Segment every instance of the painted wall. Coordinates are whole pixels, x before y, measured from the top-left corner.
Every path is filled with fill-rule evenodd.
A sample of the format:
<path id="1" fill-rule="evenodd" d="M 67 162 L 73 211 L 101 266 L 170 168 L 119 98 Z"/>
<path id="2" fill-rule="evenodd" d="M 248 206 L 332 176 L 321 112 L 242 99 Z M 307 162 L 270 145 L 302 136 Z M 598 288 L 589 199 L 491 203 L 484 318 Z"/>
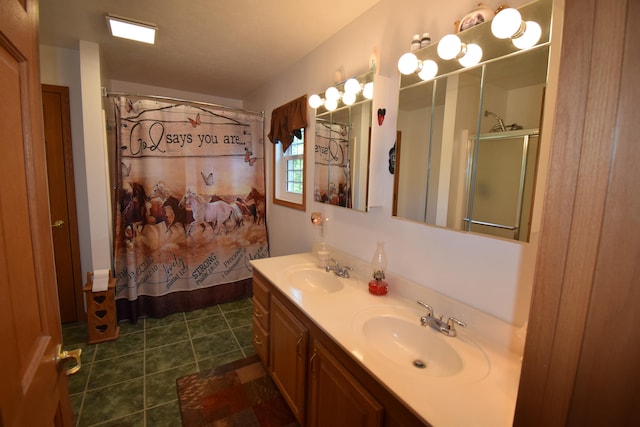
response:
<path id="1" fill-rule="evenodd" d="M 475 6 L 473 2 L 440 2 L 436 0 L 383 0 L 293 66 L 245 99 L 245 108 L 264 110 L 267 127 L 272 109 L 301 95 L 320 92 L 333 83 L 334 72 L 342 67 L 346 77 L 367 72 L 371 54 L 377 52 L 379 67 L 374 98 L 374 112 L 380 107 L 388 110 L 383 126 L 373 125 L 374 157 L 371 171 L 375 179 L 375 198 L 381 200 L 381 205 L 363 213 L 313 202 L 311 190 L 307 192 L 307 211 L 303 212 L 268 203 L 268 227 L 272 256 L 282 255 L 312 250 L 319 237 L 310 222 L 311 211 L 321 211 L 330 219 L 325 227 L 325 239 L 328 244 L 367 261 L 372 257 L 378 239 L 385 241 L 389 271 L 473 306 L 518 326 L 523 325 L 527 320 L 535 258 L 536 243 L 520 243 L 418 224 L 392 217 L 393 176 L 388 172 L 386 154 L 394 143 L 399 74 L 396 67 L 398 58 L 408 50 L 413 34 L 429 31 L 434 42 L 454 29 L 454 22 Z M 267 181 L 272 180 L 271 144 L 267 144 Z M 307 181 L 313 180 L 313 165 L 307 157 Z M 314 135 L 313 112 L 309 109 L 310 127 L 307 134 Z M 526 2 L 518 1 L 509 4 L 518 7 Z"/>

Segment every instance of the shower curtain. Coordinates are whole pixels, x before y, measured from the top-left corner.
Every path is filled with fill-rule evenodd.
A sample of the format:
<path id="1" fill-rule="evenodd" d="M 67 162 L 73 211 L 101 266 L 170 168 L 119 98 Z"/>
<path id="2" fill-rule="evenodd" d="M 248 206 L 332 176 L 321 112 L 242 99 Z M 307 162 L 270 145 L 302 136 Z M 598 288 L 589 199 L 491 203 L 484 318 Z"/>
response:
<path id="1" fill-rule="evenodd" d="M 162 317 L 175 312 L 193 310 L 250 296 L 252 269 L 248 261 L 269 256 L 265 211 L 264 187 L 263 115 L 194 103 L 168 101 L 151 98 L 120 96 L 114 100 L 117 130 L 117 162 L 119 169 L 117 184 L 117 207 L 115 211 L 114 265 L 118 319 L 128 319 L 135 322 L 139 316 Z"/>
<path id="2" fill-rule="evenodd" d="M 329 122 L 318 119 L 316 123 L 315 176 L 314 201 L 346 207 L 352 207 L 351 193 L 350 148 L 349 125 L 335 122 Z"/>

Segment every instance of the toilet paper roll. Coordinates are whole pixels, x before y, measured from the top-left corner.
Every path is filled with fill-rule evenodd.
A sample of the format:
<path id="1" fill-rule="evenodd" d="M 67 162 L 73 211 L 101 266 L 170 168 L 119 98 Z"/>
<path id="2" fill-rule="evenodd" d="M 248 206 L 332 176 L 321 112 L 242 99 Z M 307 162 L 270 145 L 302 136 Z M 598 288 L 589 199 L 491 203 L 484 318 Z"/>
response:
<path id="1" fill-rule="evenodd" d="M 93 275 L 92 292 L 102 292 L 107 290 L 109 282 L 110 274 L 110 270 L 108 269 L 95 270 Z"/>

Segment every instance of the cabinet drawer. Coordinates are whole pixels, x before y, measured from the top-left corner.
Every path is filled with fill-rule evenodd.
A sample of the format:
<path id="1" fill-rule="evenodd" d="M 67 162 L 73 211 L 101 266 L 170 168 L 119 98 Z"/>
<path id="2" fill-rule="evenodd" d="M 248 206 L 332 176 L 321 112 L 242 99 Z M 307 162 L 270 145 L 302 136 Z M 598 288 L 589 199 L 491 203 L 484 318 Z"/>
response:
<path id="1" fill-rule="evenodd" d="M 253 319 L 259 323 L 263 330 L 268 331 L 269 329 L 269 313 L 258 300 L 254 296 L 253 301 Z"/>
<path id="2" fill-rule="evenodd" d="M 269 295 L 270 291 L 265 278 L 261 275 L 258 272 L 254 271 L 253 278 L 253 299 L 258 301 L 267 312 L 270 310 L 270 300 Z"/>
<path id="3" fill-rule="evenodd" d="M 269 366 L 269 335 L 267 331 L 261 327 L 259 322 L 254 318 L 253 321 L 253 335 L 252 339 L 253 345 L 258 355 L 262 361 L 265 366 Z"/>

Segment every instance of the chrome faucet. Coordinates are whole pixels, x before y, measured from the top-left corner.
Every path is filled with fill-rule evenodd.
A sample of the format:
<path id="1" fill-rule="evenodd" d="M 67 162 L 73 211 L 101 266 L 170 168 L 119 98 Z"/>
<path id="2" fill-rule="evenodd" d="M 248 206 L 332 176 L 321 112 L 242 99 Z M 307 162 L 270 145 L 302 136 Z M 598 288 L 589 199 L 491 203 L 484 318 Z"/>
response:
<path id="1" fill-rule="evenodd" d="M 330 264 L 325 267 L 326 272 L 334 271 L 335 274 L 340 277 L 345 278 L 349 278 L 349 271 L 353 269 L 352 268 L 348 266 L 346 266 L 340 267 L 339 262 L 332 258 L 331 258 L 329 263 L 333 263 L 333 266 Z"/>
<path id="2" fill-rule="evenodd" d="M 421 325 L 424 327 L 428 326 L 437 331 L 450 337 L 455 337 L 457 333 L 455 326 L 467 327 L 466 323 L 452 317 L 449 317 L 446 322 L 442 320 L 442 314 L 437 319 L 435 316 L 431 306 L 419 300 L 416 302 L 427 310 L 427 314 L 420 318 Z"/>

